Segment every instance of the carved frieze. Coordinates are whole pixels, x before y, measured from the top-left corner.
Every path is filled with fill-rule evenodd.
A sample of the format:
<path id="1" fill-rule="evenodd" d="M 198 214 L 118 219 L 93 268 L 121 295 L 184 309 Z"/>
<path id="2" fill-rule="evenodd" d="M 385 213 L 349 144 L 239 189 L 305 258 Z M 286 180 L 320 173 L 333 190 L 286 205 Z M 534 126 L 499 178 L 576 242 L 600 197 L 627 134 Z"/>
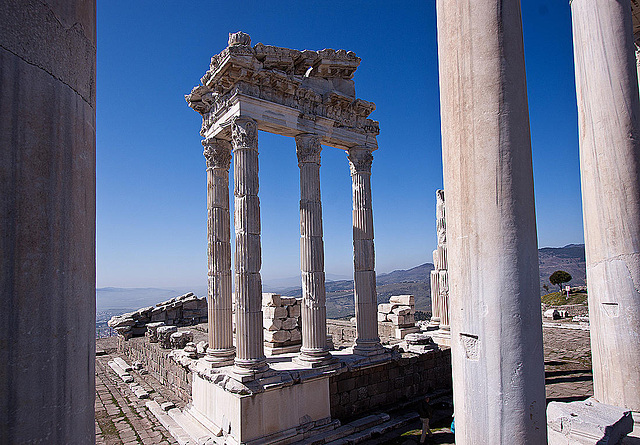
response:
<path id="1" fill-rule="evenodd" d="M 230 100 L 241 94 L 296 109 L 303 115 L 318 116 L 334 120 L 334 127 L 345 128 L 360 133 L 375 136 L 379 133 L 378 122 L 367 118 L 375 109 L 374 103 L 355 98 L 355 90 L 351 79 L 360 62 L 360 58 L 350 51 L 326 49 L 319 51 L 302 51 L 259 44 L 249 47 L 250 37 L 243 33 L 230 34 L 229 46 L 211 59 L 210 69 L 201 80 L 202 84 L 196 87 L 185 97 L 190 107 L 202 114 L 203 122 L 201 134 L 205 134 L 227 108 Z"/>
<path id="2" fill-rule="evenodd" d="M 232 157 L 231 150 L 231 144 L 225 140 L 214 138 L 209 138 L 202 141 L 204 149 L 203 154 L 206 160 L 207 168 L 222 168 L 229 170 Z"/>

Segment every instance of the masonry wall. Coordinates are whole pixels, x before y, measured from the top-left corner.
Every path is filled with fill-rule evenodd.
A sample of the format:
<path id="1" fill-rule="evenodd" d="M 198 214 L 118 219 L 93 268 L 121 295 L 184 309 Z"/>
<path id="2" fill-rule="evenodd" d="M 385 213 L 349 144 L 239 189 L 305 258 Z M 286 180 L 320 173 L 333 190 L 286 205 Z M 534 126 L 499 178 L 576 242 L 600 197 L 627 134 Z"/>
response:
<path id="1" fill-rule="evenodd" d="M 140 361 L 148 372 L 162 384 L 172 389 L 178 397 L 188 403 L 191 399 L 191 391 L 192 377 L 190 371 L 169 358 L 170 349 L 161 349 L 158 343 L 150 343 L 146 337 L 136 337 L 126 340 L 120 336 L 118 338 L 118 351 L 128 357 L 132 362 L 136 361 Z"/>
<path id="2" fill-rule="evenodd" d="M 331 416 L 344 421 L 369 411 L 388 408 L 403 402 L 407 402 L 430 391 L 450 389 L 452 385 L 451 374 L 451 358 L 450 349 L 434 351 L 420 355 L 403 353 L 401 358 L 388 363 L 356 370 L 344 372 L 331 378 L 330 383 L 330 394 Z"/>

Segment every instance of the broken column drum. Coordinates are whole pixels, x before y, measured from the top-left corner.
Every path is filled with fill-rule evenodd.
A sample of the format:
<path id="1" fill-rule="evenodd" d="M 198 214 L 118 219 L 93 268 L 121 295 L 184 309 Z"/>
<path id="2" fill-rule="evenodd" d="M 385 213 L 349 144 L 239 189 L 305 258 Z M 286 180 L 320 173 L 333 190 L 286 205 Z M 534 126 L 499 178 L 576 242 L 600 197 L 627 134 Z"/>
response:
<path id="1" fill-rule="evenodd" d="M 453 387 L 456 416 L 456 445 L 513 445 L 546 444 L 545 391 L 537 247 L 531 150 L 520 2 L 493 0 L 436 0 L 437 18 L 444 180 L 446 194 L 447 254 L 454 259 L 448 266 Z"/>
<path id="2" fill-rule="evenodd" d="M 575 0 L 571 3 L 579 129 L 580 159 L 591 343 L 595 398 L 602 403 L 640 411 L 640 134 L 640 105 L 630 0 L 595 2 Z"/>

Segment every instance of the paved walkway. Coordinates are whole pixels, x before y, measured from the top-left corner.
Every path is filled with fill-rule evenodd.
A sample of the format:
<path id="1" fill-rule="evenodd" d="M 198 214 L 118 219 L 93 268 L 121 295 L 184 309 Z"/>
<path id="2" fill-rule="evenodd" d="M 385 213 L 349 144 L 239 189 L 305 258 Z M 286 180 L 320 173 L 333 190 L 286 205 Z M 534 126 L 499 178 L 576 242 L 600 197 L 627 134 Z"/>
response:
<path id="1" fill-rule="evenodd" d="M 95 403 L 96 445 L 131 445 L 135 444 L 174 445 L 178 443 L 147 409 L 145 405 L 147 400 L 137 398 L 127 383 L 125 383 L 107 363 L 118 355 L 114 351 L 113 339 L 99 339 L 98 345 L 106 354 L 96 357 L 96 398 Z M 136 382 L 141 384 L 144 389 L 148 391 L 151 398 L 162 398 L 163 404 L 169 394 L 161 394 L 158 390 L 165 392 L 159 383 L 149 375 L 141 375 L 135 371 L 130 371 Z"/>

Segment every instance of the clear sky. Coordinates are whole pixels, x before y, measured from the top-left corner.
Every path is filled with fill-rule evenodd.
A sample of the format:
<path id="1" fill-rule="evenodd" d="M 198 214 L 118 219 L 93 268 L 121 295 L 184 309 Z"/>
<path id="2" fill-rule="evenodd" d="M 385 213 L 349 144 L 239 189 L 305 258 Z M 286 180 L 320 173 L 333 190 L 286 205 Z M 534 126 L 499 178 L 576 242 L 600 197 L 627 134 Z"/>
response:
<path id="1" fill-rule="evenodd" d="M 131 287 L 200 286 L 206 284 L 206 173 L 199 131 L 202 117 L 187 106 L 184 98 L 208 68 L 210 57 L 226 48 L 228 33 L 241 30 L 251 35 L 253 46 L 257 43 L 299 49 L 344 49 L 353 51 L 363 59 L 354 77 L 357 97 L 377 104 L 371 118 L 380 121 L 379 149 L 374 154 L 372 180 L 377 270 L 378 274 L 430 262 L 435 243 L 435 190 L 442 187 L 442 177 L 435 7 L 433 1 L 328 0 L 288 1 L 194 1 L 98 0 L 97 155 L 97 286 Z M 527 0 L 522 3 L 525 50 L 533 152 L 539 247 L 583 242 L 578 155 L 577 123 L 569 1 Z M 259 132 L 261 218 L 264 280 L 294 276 L 299 273 L 299 178 L 294 139 Z M 348 277 L 352 272 L 351 183 L 346 155 L 342 150 L 324 147 L 321 171 L 326 272 Z"/>

